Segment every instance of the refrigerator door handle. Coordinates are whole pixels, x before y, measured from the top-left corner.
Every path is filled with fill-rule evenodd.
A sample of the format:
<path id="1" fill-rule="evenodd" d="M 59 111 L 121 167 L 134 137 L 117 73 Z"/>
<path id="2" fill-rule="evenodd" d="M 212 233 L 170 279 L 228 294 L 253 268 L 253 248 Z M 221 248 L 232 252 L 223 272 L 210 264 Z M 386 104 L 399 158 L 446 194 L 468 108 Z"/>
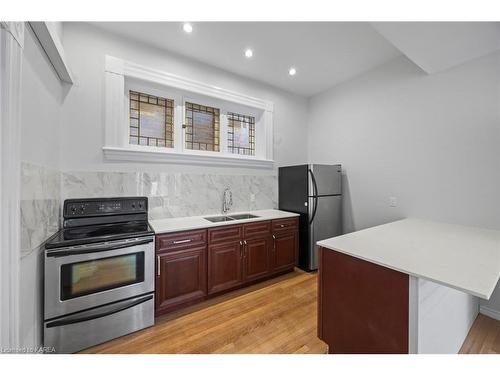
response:
<path id="1" fill-rule="evenodd" d="M 310 169 L 308 169 L 309 174 L 310 174 L 313 187 L 314 193 L 313 191 L 313 196 L 317 196 L 318 194 L 318 189 L 315 177 L 313 171 Z"/>
<path id="2" fill-rule="evenodd" d="M 313 224 L 312 223 L 316 215 L 318 202 L 318 198 L 319 197 L 315 196 L 312 198 L 314 199 L 313 210 L 309 223 L 309 224 Z"/>
<path id="3" fill-rule="evenodd" d="M 318 201 L 317 194 L 318 196 L 318 189 L 315 177 L 313 171 L 310 169 L 308 169 L 308 171 L 310 175 L 313 187 L 313 193 L 314 199 L 313 210 L 309 223 L 310 224 L 312 223 L 316 214 Z"/>

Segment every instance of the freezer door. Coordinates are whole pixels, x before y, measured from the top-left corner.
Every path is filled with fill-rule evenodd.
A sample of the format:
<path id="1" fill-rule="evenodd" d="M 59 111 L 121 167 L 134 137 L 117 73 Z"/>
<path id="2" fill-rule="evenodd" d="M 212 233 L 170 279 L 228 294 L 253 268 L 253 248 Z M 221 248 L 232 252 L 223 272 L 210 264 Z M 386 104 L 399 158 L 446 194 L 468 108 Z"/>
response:
<path id="1" fill-rule="evenodd" d="M 299 166 L 279 167 L 279 209 L 294 212 L 307 214 L 308 180 L 308 165 L 297 165 Z"/>
<path id="2" fill-rule="evenodd" d="M 309 196 L 319 195 L 320 196 L 341 194 L 341 165 L 332 165 L 312 164 L 308 166 L 310 171 L 309 174 Z"/>
<path id="3" fill-rule="evenodd" d="M 327 196 L 325 197 L 310 197 L 309 200 L 311 222 L 309 230 L 309 270 L 314 270 L 318 268 L 318 250 L 315 242 L 337 236 L 342 234 L 341 210 L 342 198 L 341 196 Z M 314 207 L 316 207 L 316 211 L 314 215 Z"/>

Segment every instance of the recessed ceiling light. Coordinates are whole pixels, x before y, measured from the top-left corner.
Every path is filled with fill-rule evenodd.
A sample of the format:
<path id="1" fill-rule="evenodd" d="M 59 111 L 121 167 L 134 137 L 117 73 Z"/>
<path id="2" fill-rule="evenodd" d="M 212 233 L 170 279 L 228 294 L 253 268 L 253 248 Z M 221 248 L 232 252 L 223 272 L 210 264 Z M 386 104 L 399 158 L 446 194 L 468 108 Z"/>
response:
<path id="1" fill-rule="evenodd" d="M 187 33 L 191 33 L 193 30 L 193 28 L 191 24 L 189 23 L 184 23 L 183 26 L 183 30 Z"/>
<path id="2" fill-rule="evenodd" d="M 251 58 L 253 56 L 253 52 L 252 49 L 249 48 L 245 50 L 245 55 L 247 58 Z"/>
<path id="3" fill-rule="evenodd" d="M 291 67 L 288 72 L 290 76 L 294 76 L 295 75 L 297 71 L 296 72 L 296 68 L 292 67 Z"/>

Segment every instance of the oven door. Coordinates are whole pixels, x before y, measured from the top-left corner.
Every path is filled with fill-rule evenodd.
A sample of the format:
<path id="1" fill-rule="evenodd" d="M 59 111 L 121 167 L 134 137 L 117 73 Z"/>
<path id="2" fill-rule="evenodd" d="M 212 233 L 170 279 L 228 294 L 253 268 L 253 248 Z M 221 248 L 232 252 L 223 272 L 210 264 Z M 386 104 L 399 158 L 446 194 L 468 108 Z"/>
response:
<path id="1" fill-rule="evenodd" d="M 137 296 L 154 291 L 154 237 L 143 237 L 141 238 L 124 240 L 64 248 L 46 251 L 45 256 L 45 320 Z"/>

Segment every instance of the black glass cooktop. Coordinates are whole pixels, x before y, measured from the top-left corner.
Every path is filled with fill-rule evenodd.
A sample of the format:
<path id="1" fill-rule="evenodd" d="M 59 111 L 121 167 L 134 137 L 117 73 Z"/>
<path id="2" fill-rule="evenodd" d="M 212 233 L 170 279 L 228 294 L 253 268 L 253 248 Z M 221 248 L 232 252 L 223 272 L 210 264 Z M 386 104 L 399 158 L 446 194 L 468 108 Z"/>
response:
<path id="1" fill-rule="evenodd" d="M 84 226 L 62 229 L 49 239 L 44 246 L 48 249 L 53 248 L 64 247 L 106 241 L 139 237 L 149 235 L 154 233 L 147 221 L 132 221 L 123 223 L 104 224 Z"/>

